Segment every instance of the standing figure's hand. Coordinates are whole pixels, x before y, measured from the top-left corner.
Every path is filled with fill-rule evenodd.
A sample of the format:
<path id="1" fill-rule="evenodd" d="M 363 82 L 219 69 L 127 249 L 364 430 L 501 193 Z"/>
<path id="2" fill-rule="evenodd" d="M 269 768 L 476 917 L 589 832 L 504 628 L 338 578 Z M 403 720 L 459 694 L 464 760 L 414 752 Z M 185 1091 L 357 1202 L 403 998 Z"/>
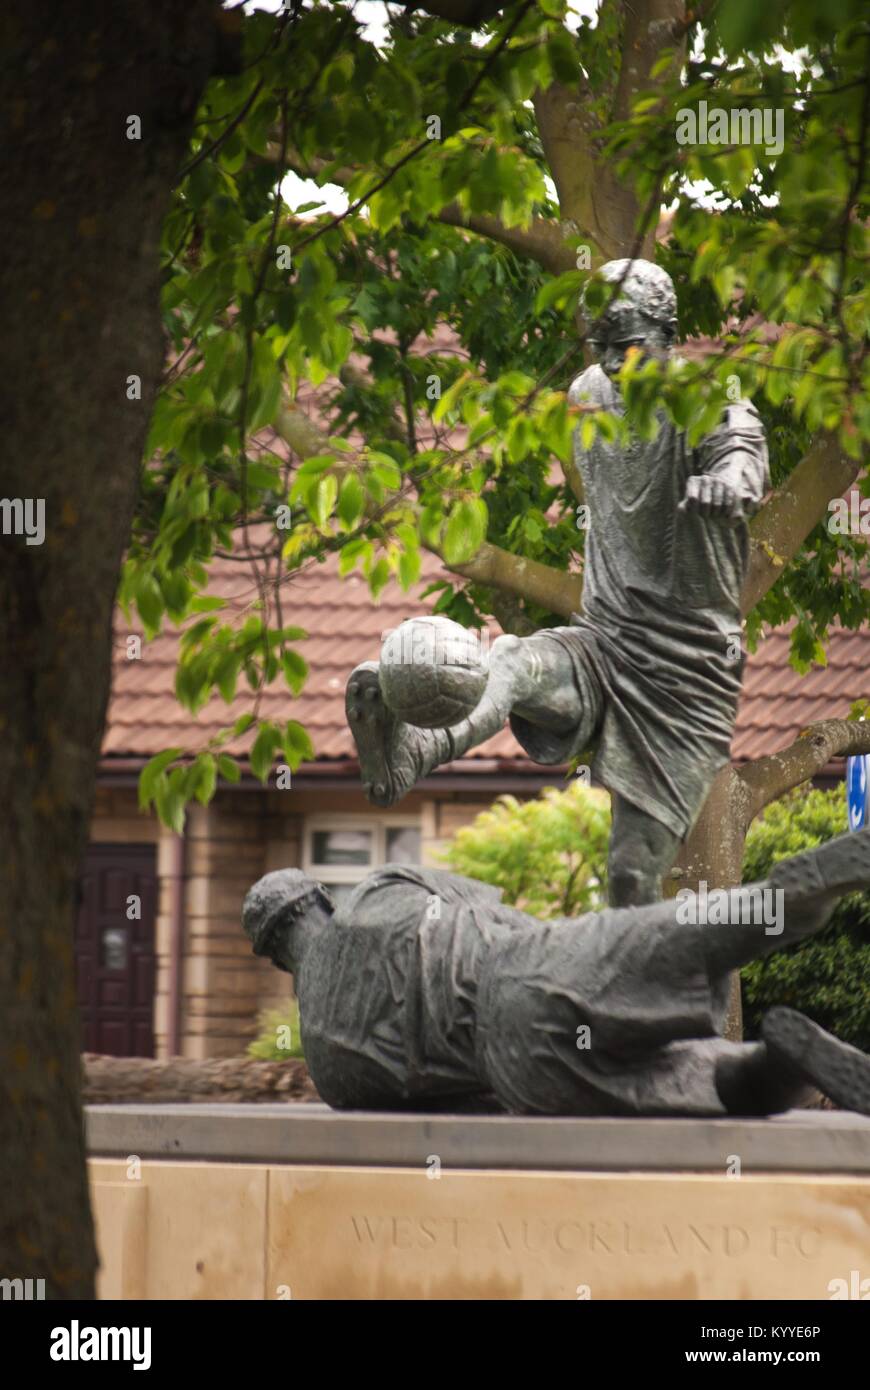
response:
<path id="1" fill-rule="evenodd" d="M 682 512 L 696 513 L 705 517 L 719 518 L 730 521 L 738 521 L 745 518 L 746 512 L 740 491 L 730 483 L 715 475 L 708 474 L 690 476 L 686 484 L 685 496 L 677 509 Z"/>

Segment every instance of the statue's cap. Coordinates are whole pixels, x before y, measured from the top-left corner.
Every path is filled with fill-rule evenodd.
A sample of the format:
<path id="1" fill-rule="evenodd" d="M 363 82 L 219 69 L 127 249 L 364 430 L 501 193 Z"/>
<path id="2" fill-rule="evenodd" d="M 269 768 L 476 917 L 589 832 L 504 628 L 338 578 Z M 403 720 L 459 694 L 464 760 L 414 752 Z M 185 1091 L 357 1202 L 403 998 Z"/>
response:
<path id="1" fill-rule="evenodd" d="M 653 321 L 675 327 L 677 320 L 677 304 L 675 288 L 671 277 L 664 269 L 647 260 L 623 258 L 606 262 L 597 272 L 597 278 L 619 286 L 616 298 L 608 301 L 605 317 L 615 310 L 630 307 L 640 311 Z"/>
<path id="2" fill-rule="evenodd" d="M 244 900 L 242 916 L 243 926 L 256 954 L 266 954 L 268 942 L 273 929 L 281 923 L 287 923 L 300 914 L 306 900 L 317 894 L 321 896 L 326 906 L 332 907 L 332 899 L 325 888 L 300 870 L 291 868 L 271 872 L 262 877 L 249 891 Z"/>

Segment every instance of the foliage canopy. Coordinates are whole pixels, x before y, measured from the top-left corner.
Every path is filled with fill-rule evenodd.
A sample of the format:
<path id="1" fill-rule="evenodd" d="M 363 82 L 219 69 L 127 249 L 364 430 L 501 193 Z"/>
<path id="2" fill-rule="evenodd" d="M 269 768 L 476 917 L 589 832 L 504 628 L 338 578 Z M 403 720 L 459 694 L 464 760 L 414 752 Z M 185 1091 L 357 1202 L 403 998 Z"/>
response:
<path id="1" fill-rule="evenodd" d="M 630 428 L 649 436 L 664 412 L 698 440 L 736 390 L 754 396 L 767 422 L 775 485 L 788 477 L 818 432 L 833 432 L 850 457 L 862 458 L 870 433 L 867 261 L 868 26 L 858 0 L 759 5 L 732 0 L 668 38 L 647 82 L 625 106 L 616 77 L 625 7 L 602 3 L 596 24 L 571 14 L 563 0 L 511 4 L 474 32 L 421 13 L 391 12 L 383 34 L 372 36 L 338 0 L 243 16 L 243 71 L 209 83 L 164 231 L 162 308 L 171 354 L 149 434 L 138 512 L 119 597 L 153 636 L 165 621 L 184 625 L 176 683 L 178 699 L 194 714 L 215 694 L 230 702 L 243 679 L 251 689 L 251 711 L 200 750 L 169 750 L 145 770 L 140 798 L 179 828 L 188 798 L 210 799 L 218 779 L 240 775 L 224 745 L 250 733 L 252 769 L 265 779 L 277 754 L 295 768 L 315 751 L 297 720 L 279 726 L 260 719 L 258 693 L 276 679 L 297 695 L 307 676 L 302 629 L 285 620 L 280 587 L 295 573 L 337 551 L 341 573 L 362 572 L 375 598 L 393 578 L 408 589 L 420 578 L 420 548 L 432 548 L 461 573 L 438 587 L 437 610 L 474 625 L 491 612 L 526 629 L 554 619 L 544 597 L 501 592 L 473 574 L 484 545 L 546 565 L 556 578 L 583 563 L 566 388 L 585 362 L 577 295 L 609 252 L 555 164 L 547 101 L 577 89 L 571 133 L 592 169 L 613 169 L 637 205 L 635 254 L 654 229 L 663 203 L 673 208 L 668 239 L 655 252 L 678 286 L 680 336 L 716 337 L 717 352 L 665 368 L 628 357 L 622 377 L 626 422 L 602 412 L 582 418 L 584 440 Z M 834 618 L 854 627 L 870 616 L 864 538 L 830 535 L 822 522 L 749 617 L 748 634 L 794 617 L 793 661 L 824 661 L 824 634 Z M 678 145 L 677 112 L 702 102 L 724 110 L 770 106 L 784 113 L 784 147 L 775 157 L 762 145 Z M 259 597 L 240 615 L 209 591 L 209 564 L 217 554 L 252 554 Z M 289 170 L 344 187 L 348 211 L 330 215 L 315 198 L 294 207 L 279 192 Z M 317 428 L 300 408 L 316 389 Z"/>

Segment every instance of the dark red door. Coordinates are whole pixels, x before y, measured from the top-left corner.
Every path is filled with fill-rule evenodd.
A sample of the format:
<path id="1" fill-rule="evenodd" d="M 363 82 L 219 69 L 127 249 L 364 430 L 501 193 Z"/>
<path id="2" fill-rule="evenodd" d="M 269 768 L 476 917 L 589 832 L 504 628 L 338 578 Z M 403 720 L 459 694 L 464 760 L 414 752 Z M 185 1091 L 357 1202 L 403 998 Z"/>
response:
<path id="1" fill-rule="evenodd" d="M 80 881 L 81 892 L 76 925 L 77 976 L 84 1051 L 120 1056 L 154 1056 L 153 1015 L 156 965 L 155 954 L 155 922 L 157 887 L 155 847 L 148 845 L 94 845 L 88 848 Z"/>

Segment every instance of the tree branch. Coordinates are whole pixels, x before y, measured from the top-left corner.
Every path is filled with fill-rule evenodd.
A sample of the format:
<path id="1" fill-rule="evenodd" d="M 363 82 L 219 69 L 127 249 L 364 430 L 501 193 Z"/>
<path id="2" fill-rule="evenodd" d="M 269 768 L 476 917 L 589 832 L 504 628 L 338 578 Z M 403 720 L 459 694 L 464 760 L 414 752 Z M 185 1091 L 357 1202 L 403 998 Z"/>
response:
<path id="1" fill-rule="evenodd" d="M 532 219 L 529 225 L 508 227 L 498 218 L 490 215 L 465 213 L 456 203 L 450 203 L 433 215 L 434 220 L 478 234 L 507 247 L 517 254 L 528 256 L 537 261 L 549 272 L 556 275 L 575 268 L 575 254 L 564 242 L 565 229 L 556 221 L 540 217 Z M 351 166 L 331 167 L 331 162 L 321 156 L 303 157 L 298 150 L 288 149 L 286 166 L 300 177 L 316 179 L 328 171 L 327 181 L 345 188 L 359 171 Z M 277 157 L 277 146 L 270 142 L 265 155 L 269 160 Z"/>
<path id="2" fill-rule="evenodd" d="M 491 605 L 492 613 L 504 633 L 523 637 L 531 635 L 537 630 L 536 626 L 522 610 L 521 601 L 515 596 L 506 594 L 500 591 L 493 591 Z"/>
<path id="3" fill-rule="evenodd" d="M 520 597 L 567 618 L 582 609 L 582 575 L 553 569 L 548 565 L 504 550 L 485 541 L 472 560 L 462 565 L 447 565 L 448 569 L 464 578 Z"/>
<path id="4" fill-rule="evenodd" d="M 758 759 L 737 770 L 737 775 L 749 791 L 746 825 L 770 802 L 819 773 L 832 758 L 870 753 L 870 721 L 853 721 L 841 719 L 832 719 L 814 723 L 803 730 L 795 742 L 784 750 Z"/>
<path id="5" fill-rule="evenodd" d="M 791 474 L 782 488 L 774 494 L 750 524 L 751 547 L 749 569 L 741 597 L 741 609 L 744 615 L 750 612 L 777 580 L 815 526 L 825 515 L 829 502 L 841 496 L 858 475 L 862 464 L 845 454 L 834 435 L 823 431 L 815 437 L 808 452 Z"/>
<path id="6" fill-rule="evenodd" d="M 592 237 L 593 229 L 589 221 L 589 191 L 594 175 L 591 138 L 594 131 L 594 119 L 589 111 L 587 94 L 578 80 L 578 88 L 572 89 L 554 81 L 546 91 L 536 91 L 533 101 L 540 136 L 546 160 L 557 189 L 561 216 L 575 224 L 577 234 Z"/>
<path id="7" fill-rule="evenodd" d="M 528 256 L 537 261 L 549 272 L 556 275 L 575 268 L 575 253 L 564 242 L 564 232 L 558 222 L 543 218 L 534 218 L 527 227 L 508 227 L 497 218 L 489 215 L 464 213 L 458 205 L 454 203 L 445 206 L 434 218 L 448 225 L 469 230 L 501 244 L 518 254 Z"/>
<path id="8" fill-rule="evenodd" d="M 659 84 L 669 80 L 682 65 L 685 36 L 685 6 L 682 0 L 632 0 L 621 6 L 624 14 L 621 60 L 615 91 L 612 115 L 613 120 L 626 120 L 631 116 L 632 106 L 640 92 L 649 88 L 651 71 L 662 49 L 672 46 L 678 50 L 671 68 L 656 79 Z"/>

